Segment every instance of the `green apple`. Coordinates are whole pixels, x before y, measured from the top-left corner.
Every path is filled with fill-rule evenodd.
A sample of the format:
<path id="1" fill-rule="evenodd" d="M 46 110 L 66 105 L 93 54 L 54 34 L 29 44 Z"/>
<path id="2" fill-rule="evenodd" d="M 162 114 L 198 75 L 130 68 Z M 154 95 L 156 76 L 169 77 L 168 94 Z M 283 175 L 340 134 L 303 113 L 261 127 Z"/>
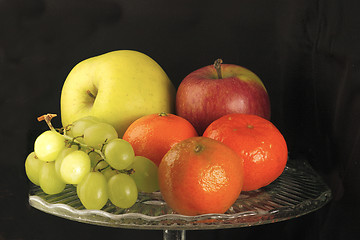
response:
<path id="1" fill-rule="evenodd" d="M 93 116 L 114 126 L 121 137 L 129 125 L 135 120 L 145 115 L 163 112 L 173 113 L 174 109 L 176 91 L 174 86 L 162 68 L 153 59 L 146 55 L 137 51 L 129 50 L 118 50 L 84 60 L 76 65 L 71 71 L 65 81 L 62 89 L 61 98 L 61 117 L 63 126 L 66 126 L 76 120 L 86 116 Z"/>

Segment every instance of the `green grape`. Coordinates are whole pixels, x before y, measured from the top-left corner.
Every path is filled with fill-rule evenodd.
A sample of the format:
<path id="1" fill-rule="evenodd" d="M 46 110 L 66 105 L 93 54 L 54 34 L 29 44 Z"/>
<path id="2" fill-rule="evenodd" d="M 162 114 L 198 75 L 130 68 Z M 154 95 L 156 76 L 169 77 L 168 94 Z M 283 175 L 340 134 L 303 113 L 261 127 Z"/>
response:
<path id="1" fill-rule="evenodd" d="M 138 188 L 138 191 L 142 192 L 146 192 L 148 193 L 153 192 L 159 190 L 158 177 L 158 168 L 155 163 L 152 162 L 152 161 L 145 157 L 139 156 L 135 156 L 133 164 L 128 168 L 130 168 L 134 169 L 134 173 L 130 175 L 134 180 Z"/>
<path id="2" fill-rule="evenodd" d="M 97 149 L 101 149 L 101 148 L 105 142 L 108 142 L 119 137 L 114 127 L 109 124 L 105 123 L 98 123 L 89 127 L 84 130 L 84 143 L 88 145 Z"/>
<path id="3" fill-rule="evenodd" d="M 101 122 L 96 117 L 92 116 L 86 116 L 88 117 L 84 117 L 77 120 L 71 124 L 71 127 L 69 131 L 67 131 L 67 135 L 68 135 L 71 137 L 78 137 L 83 135 L 85 129 L 95 124 Z M 84 142 L 82 138 L 78 138 L 76 139 L 80 142 Z"/>
<path id="4" fill-rule="evenodd" d="M 35 152 L 31 152 L 27 157 L 25 163 L 25 168 L 26 174 L 30 181 L 34 184 L 39 186 L 40 185 L 39 180 L 39 174 L 41 170 L 42 166 L 45 162 L 41 160 L 36 157 Z"/>
<path id="5" fill-rule="evenodd" d="M 56 174 L 55 169 L 55 162 L 53 161 L 51 162 L 44 162 L 40 172 L 39 173 L 39 183 L 41 188 L 45 193 L 50 194 L 55 194 L 59 193 L 63 191 L 66 185 L 58 175 Z"/>
<path id="6" fill-rule="evenodd" d="M 117 138 L 110 141 L 105 145 L 104 152 L 105 157 L 108 164 L 112 167 L 116 169 L 121 170 L 127 168 L 133 162 L 135 155 L 134 151 L 130 143 L 122 139 Z"/>
<path id="7" fill-rule="evenodd" d="M 55 161 L 55 170 L 58 176 L 61 177 L 60 169 L 62 162 L 65 157 L 66 156 L 70 153 L 74 151 L 77 151 L 73 148 L 64 148 L 59 154 Z"/>
<path id="8" fill-rule="evenodd" d="M 118 174 L 113 176 L 109 179 L 108 184 L 108 188 L 109 198 L 112 203 L 116 206 L 120 208 L 128 208 L 134 205 L 136 201 L 138 196 L 138 192 L 137 187 L 134 181 L 129 175 L 121 173 Z"/>
<path id="9" fill-rule="evenodd" d="M 34 151 L 36 155 L 39 159 L 47 162 L 51 161 L 55 161 L 55 160 L 60 152 L 65 148 L 65 140 L 63 136 L 57 132 L 55 131 L 48 130 L 39 135 L 35 141 L 34 146 Z"/>
<path id="10" fill-rule="evenodd" d="M 80 200 L 86 209 L 93 209 L 100 210 L 107 203 L 108 199 L 107 181 L 105 177 L 102 173 L 98 172 L 89 172 L 77 186 L 77 193 Z"/>
<path id="11" fill-rule="evenodd" d="M 76 150 L 66 155 L 63 159 L 60 166 L 60 174 L 62 178 L 66 183 L 71 184 L 78 184 L 82 180 L 84 176 L 90 172 L 91 165 L 90 163 L 90 159 L 87 153 L 84 152 L 80 150 Z"/>
<path id="12" fill-rule="evenodd" d="M 118 174 L 118 172 L 110 167 L 107 168 L 102 171 L 102 172 L 105 177 L 107 181 L 113 176 L 117 174 Z"/>

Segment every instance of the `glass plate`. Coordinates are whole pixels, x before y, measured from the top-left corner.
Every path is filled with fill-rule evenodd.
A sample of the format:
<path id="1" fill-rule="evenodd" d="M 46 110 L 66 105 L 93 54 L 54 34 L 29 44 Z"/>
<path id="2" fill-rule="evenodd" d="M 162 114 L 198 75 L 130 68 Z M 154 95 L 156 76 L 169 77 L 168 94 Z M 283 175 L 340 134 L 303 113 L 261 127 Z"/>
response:
<path id="1" fill-rule="evenodd" d="M 289 160 L 287 165 L 282 175 L 275 181 L 269 185 L 256 191 L 242 192 L 237 200 L 225 214 L 208 214 L 196 216 L 186 216 L 177 214 L 171 210 L 163 200 L 160 192 L 156 192 L 149 194 L 140 194 L 137 203 L 129 209 L 120 209 L 108 202 L 102 210 L 86 210 L 82 205 L 76 194 L 76 188 L 69 184 L 62 193 L 54 195 L 47 195 L 38 186 L 32 186 L 30 190 L 29 199 L 30 205 L 44 212 L 75 221 L 97 225 L 121 228 L 171 230 L 186 230 L 227 228 L 244 227 L 283 221 L 291 218 L 298 217 L 316 210 L 320 208 L 330 201 L 331 197 L 331 191 L 321 178 L 306 161 L 296 160 Z"/>

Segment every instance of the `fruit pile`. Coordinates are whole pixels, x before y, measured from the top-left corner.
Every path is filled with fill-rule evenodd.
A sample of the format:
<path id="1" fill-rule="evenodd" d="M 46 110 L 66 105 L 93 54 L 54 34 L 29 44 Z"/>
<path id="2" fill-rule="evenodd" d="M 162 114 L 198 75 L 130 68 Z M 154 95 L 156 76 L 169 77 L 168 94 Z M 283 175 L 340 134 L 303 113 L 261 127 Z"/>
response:
<path id="1" fill-rule="evenodd" d="M 241 191 L 252 191 L 268 185 L 280 176 L 286 165 L 288 153 L 286 142 L 279 130 L 270 121 L 270 104 L 268 94 L 262 81 L 251 70 L 232 64 L 221 64 L 223 60 L 217 59 L 214 64 L 198 69 L 184 78 L 176 92 L 170 80 L 158 64 L 146 55 L 135 51 L 121 50 L 88 59 L 80 63 L 71 71 L 64 84 L 61 97 L 61 114 L 63 127 L 56 129 L 50 123 L 55 114 L 47 114 L 38 119 L 46 121 L 50 129 L 39 135 L 34 144 L 34 152 L 30 153 L 25 162 L 26 173 L 31 182 L 40 186 L 46 194 L 56 194 L 62 192 L 67 184 L 75 185 L 80 202 L 88 209 L 101 209 L 108 201 L 120 208 L 130 208 L 137 200 L 138 192 L 149 192 L 160 191 L 164 200 L 175 212 L 186 215 L 195 215 L 211 213 L 225 213 L 237 199 Z"/>

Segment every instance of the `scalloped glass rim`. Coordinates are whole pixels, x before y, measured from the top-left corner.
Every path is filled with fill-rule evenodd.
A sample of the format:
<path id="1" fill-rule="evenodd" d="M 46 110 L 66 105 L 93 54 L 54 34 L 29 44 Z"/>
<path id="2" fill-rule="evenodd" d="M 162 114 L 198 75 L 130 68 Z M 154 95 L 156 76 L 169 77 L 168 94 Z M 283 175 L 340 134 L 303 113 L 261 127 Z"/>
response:
<path id="1" fill-rule="evenodd" d="M 300 216 L 314 211 L 320 208 L 330 201 L 331 197 L 331 191 L 321 178 L 305 160 L 294 160 L 290 159 L 282 175 L 275 181 L 269 185 L 256 191 L 242 192 L 237 200 L 229 210 L 224 214 L 207 214 L 195 216 L 188 216 L 177 214 L 170 209 L 162 199 L 160 192 L 156 192 L 149 194 L 139 194 L 138 202 L 132 207 L 128 209 L 120 209 L 108 202 L 102 210 L 88 210 L 84 208 L 76 195 L 76 190 L 74 186 L 68 185 L 62 193 L 54 195 L 47 195 L 38 187 L 34 185 L 30 188 L 29 201 L 30 205 L 44 212 L 75 221 L 104 226 L 135 229 L 182 230 L 210 229 L 244 227 L 282 221 Z"/>

